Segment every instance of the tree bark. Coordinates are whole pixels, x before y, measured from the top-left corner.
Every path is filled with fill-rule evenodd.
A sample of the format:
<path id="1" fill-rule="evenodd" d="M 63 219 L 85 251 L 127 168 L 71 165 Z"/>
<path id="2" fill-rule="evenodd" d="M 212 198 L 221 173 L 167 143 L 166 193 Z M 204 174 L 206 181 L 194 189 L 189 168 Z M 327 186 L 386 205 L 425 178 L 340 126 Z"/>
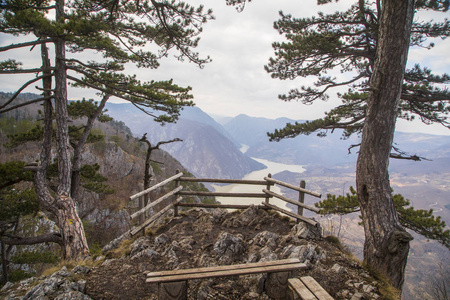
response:
<path id="1" fill-rule="evenodd" d="M 33 245 L 41 243 L 45 243 L 52 242 L 57 243 L 61 245 L 62 243 L 61 235 L 57 233 L 48 233 L 46 234 L 33 237 L 24 237 L 9 235 L 5 235 L 1 237 L 1 242 L 2 244 L 11 245 Z"/>
<path id="2" fill-rule="evenodd" d="M 75 203 L 71 195 L 71 175 L 72 167 L 70 154 L 68 124 L 67 97 L 67 79 L 65 59 L 65 44 L 64 40 L 57 38 L 54 43 L 55 45 L 55 110 L 56 132 L 56 145 L 58 157 L 58 185 L 56 193 L 53 200 L 54 206 L 48 202 L 52 200 L 50 194 L 46 192 L 47 199 L 43 199 L 48 208 L 53 212 L 56 217 L 58 227 L 60 228 L 63 244 L 63 257 L 66 259 L 76 259 L 89 255 L 89 250 L 83 226 L 77 212 Z M 64 22 L 64 0 L 56 0 L 56 22 Z M 45 177 L 40 180 L 45 180 Z"/>
<path id="3" fill-rule="evenodd" d="M 406 265 L 409 248 L 409 242 L 413 238 L 401 226 L 393 203 L 388 171 L 390 150 L 391 151 L 405 67 L 407 59 L 414 8 L 414 0 L 384 0 L 379 25 L 379 38 L 377 48 L 377 54 L 371 79 L 367 113 L 364 125 L 360 150 L 357 163 L 357 188 L 365 232 L 364 261 L 367 265 L 387 275 L 393 285 L 401 290 L 404 280 L 404 270 Z"/>

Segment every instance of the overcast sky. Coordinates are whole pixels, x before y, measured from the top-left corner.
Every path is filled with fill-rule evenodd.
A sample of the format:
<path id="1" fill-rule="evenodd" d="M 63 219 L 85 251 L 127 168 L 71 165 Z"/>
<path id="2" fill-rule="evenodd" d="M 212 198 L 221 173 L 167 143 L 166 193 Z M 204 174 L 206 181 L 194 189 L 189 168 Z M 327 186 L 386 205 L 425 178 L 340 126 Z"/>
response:
<path id="1" fill-rule="evenodd" d="M 234 7 L 225 5 L 225 0 L 188 0 L 193 4 L 204 3 L 206 8 L 213 8 L 216 19 L 205 24 L 198 49 L 202 57 L 209 55 L 214 60 L 202 69 L 191 63 L 186 62 L 182 63 L 172 58 L 161 60 L 161 67 L 156 70 L 133 69 L 141 80 L 164 80 L 173 78 L 174 82 L 182 86 L 192 86 L 195 104 L 209 114 L 232 116 L 243 114 L 270 118 L 285 117 L 296 119 L 314 119 L 323 116 L 324 112 L 340 103 L 332 91 L 328 102 L 318 101 L 312 105 L 307 106 L 297 102 L 288 103 L 278 100 L 278 94 L 287 93 L 289 89 L 313 82 L 313 79 L 301 78 L 291 81 L 281 81 L 277 79 L 271 79 L 269 74 L 264 71 L 264 66 L 273 55 L 272 42 L 283 38 L 273 28 L 273 22 L 279 19 L 279 10 L 297 17 L 313 16 L 319 11 L 331 13 L 337 10 L 348 7 L 355 0 L 342 0 L 338 2 L 318 7 L 315 0 L 256 0 L 247 4 L 243 12 L 237 13 Z M 450 39 L 436 42 L 436 47 L 431 50 L 411 49 L 409 55 L 409 66 L 418 62 L 429 67 L 436 73 L 450 73 Z M 438 127 L 405 125 L 401 121 L 397 126 L 401 131 L 410 130 L 450 135 L 450 130 Z M 1 75 L 0 80 L 4 91 L 14 91 L 21 81 L 11 80 L 11 76 Z M 427 17 L 435 19 L 443 19 L 447 13 L 428 13 Z M 89 94 L 81 94 L 79 90 L 73 90 L 69 96 L 72 100 Z M 10 38 L 0 34 L 0 45 L 6 45 L 11 42 Z M 0 59 L 6 57 L 4 52 Z M 26 54 L 22 58 L 28 60 Z M 17 83 L 15 88 L 11 83 Z"/>

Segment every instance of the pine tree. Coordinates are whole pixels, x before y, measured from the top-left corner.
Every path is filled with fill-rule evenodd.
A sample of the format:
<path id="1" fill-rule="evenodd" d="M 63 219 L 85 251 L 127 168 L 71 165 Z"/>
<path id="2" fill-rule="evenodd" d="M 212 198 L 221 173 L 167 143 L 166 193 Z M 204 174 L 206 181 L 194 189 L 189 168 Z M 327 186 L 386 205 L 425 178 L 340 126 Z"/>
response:
<path id="1" fill-rule="evenodd" d="M 281 13 L 281 18 L 274 26 L 288 41 L 273 44 L 276 58 L 271 59 L 265 69 L 275 78 L 288 79 L 310 76 L 318 77 L 313 87 L 308 86 L 291 90 L 288 95 L 279 96 L 284 101 L 299 100 L 307 104 L 319 99 L 326 100 L 329 89 L 348 85 L 348 91 L 340 96 L 343 104 L 326 113 L 324 118 L 304 123 L 287 124 L 284 128 L 268 134 L 271 140 L 278 140 L 319 131 L 319 135 L 325 135 L 328 130 L 344 129 L 344 138 L 356 132 L 361 135 L 356 174 L 358 200 L 361 210 L 365 233 L 364 260 L 367 265 L 387 275 L 395 286 L 401 290 L 404 280 L 404 274 L 411 236 L 403 229 L 393 202 L 388 173 L 389 157 L 418 160 L 418 156 L 404 156 L 403 151 L 392 153 L 396 118 L 410 120 L 417 116 L 425 123 L 438 123 L 450 128 L 447 116 L 450 110 L 448 89 L 440 88 L 439 84 L 450 82 L 450 77 L 446 74 L 439 76 L 432 74 L 429 69 L 416 66 L 410 70 L 405 70 L 409 46 L 433 47 L 432 43 L 426 45 L 427 38 L 448 37 L 450 25 L 447 19 L 443 22 L 423 22 L 413 21 L 414 13 L 417 9 L 448 10 L 449 0 L 398 1 L 392 0 L 371 2 L 360 0 L 348 10 L 329 15 L 319 13 L 318 17 L 298 19 Z M 344 75 L 340 78 L 333 78 L 326 73 L 337 69 Z M 322 4 L 330 2 L 319 0 Z"/>
<path id="2" fill-rule="evenodd" d="M 176 120 L 183 106 L 193 105 L 189 87 L 180 87 L 170 80 L 142 82 L 134 75 L 128 75 L 124 72 L 126 64 L 133 64 L 140 68 L 157 68 L 160 59 L 175 51 L 179 60 L 188 60 L 200 66 L 209 62 L 209 58 L 201 58 L 193 49 L 197 46 L 202 25 L 211 18 L 211 11 L 204 12 L 202 6 L 196 8 L 180 1 L 171 0 L 127 1 L 106 1 L 86 0 L 82 1 L 60 0 L 53 1 L 19 0 L 7 0 L 0 3 L 0 32 L 20 37 L 17 43 L 2 47 L 0 51 L 8 51 L 12 58 L 14 50 L 23 48 L 38 52 L 40 45 L 41 66 L 22 69 L 22 63 L 14 59 L 9 59 L 0 63 L 0 74 L 37 74 L 34 78 L 24 83 L 10 99 L 0 107 L 0 113 L 31 103 L 42 102 L 44 107 L 43 141 L 40 163 L 33 168 L 35 189 L 41 206 L 53 216 L 61 232 L 64 258 L 75 259 L 88 255 L 88 247 L 81 221 L 77 214 L 74 199 L 78 194 L 73 189 L 73 175 L 81 172 L 81 166 L 76 163 L 89 133 L 87 126 L 75 148 L 75 159 L 72 165 L 70 152 L 68 114 L 68 85 L 96 90 L 101 98 L 99 108 L 111 97 L 117 97 L 131 102 L 159 122 L 172 122 Z M 54 194 L 50 192 L 45 177 L 50 164 L 52 137 L 55 133 L 58 162 L 58 185 Z M 15 104 L 16 97 L 28 87 L 42 80 L 42 97 L 23 104 Z M 99 53 L 96 61 L 81 61 L 79 53 Z M 53 45 L 54 56 L 49 55 L 49 44 Z M 53 114 L 56 126 L 53 131 Z M 157 49 L 152 52 L 146 49 Z"/>
<path id="3" fill-rule="evenodd" d="M 450 230 L 446 229 L 446 223 L 439 217 L 434 216 L 432 208 L 428 210 L 416 209 L 411 206 L 410 200 L 406 199 L 400 194 L 393 194 L 393 202 L 396 210 L 399 216 L 400 223 L 405 227 L 418 233 L 429 239 L 432 239 L 437 241 L 449 249 L 450 249 Z M 356 212 L 360 212 L 359 202 L 356 190 L 352 187 L 350 187 L 350 192 L 345 195 L 335 196 L 337 195 L 328 194 L 326 199 L 316 203 L 315 206 L 320 209 L 320 214 L 327 215 L 333 214 L 344 215 Z"/>

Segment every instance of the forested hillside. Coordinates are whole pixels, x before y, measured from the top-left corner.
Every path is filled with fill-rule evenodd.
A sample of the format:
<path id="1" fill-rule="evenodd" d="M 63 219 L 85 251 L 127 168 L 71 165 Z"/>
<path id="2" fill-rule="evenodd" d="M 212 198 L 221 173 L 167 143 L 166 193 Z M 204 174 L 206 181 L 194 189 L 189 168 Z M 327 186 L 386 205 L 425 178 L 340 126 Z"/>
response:
<path id="1" fill-rule="evenodd" d="M 137 210 L 138 205 L 137 201 L 129 202 L 129 197 L 143 189 L 145 157 L 147 153 L 147 145 L 134 136 L 129 129 L 123 122 L 112 120 L 105 123 L 96 122 L 92 131 L 97 137 L 95 142 L 91 142 L 86 145 L 82 154 L 82 163 L 86 166 L 94 166 L 88 170 L 93 173 L 96 180 L 89 180 L 83 176 L 81 194 L 77 203 L 77 210 L 83 222 L 91 252 L 95 254 L 107 243 L 134 225 L 130 220 L 129 215 Z M 28 141 L 17 142 L 12 143 L 15 137 L 23 137 L 25 133 L 31 133 L 41 125 L 38 112 L 42 107 L 38 104 L 34 104 L 0 115 L 0 164 L 6 164 L 15 161 L 22 161 L 26 164 L 38 161 L 41 148 L 41 142 L 30 134 Z M 157 149 L 152 151 L 150 172 L 152 177 L 152 184 L 159 182 L 175 174 L 178 169 L 190 176 L 182 165 L 165 151 Z M 32 214 L 20 218 L 15 233 L 24 236 L 33 236 L 41 232 L 56 230 L 53 222 L 48 219 L 45 213 L 38 212 L 39 218 L 34 218 Z M 59 247 L 46 244 L 48 246 L 16 246 L 9 249 L 10 257 L 17 257 L 21 254 L 36 250 L 48 251 L 57 257 L 59 256 Z M 16 280 L 33 274 L 40 269 L 18 263 L 10 266 L 14 278 L 14 274 L 18 274 Z M 31 181 L 23 181 L 13 186 L 18 190 L 32 187 Z M 151 194 L 149 199 L 155 199 L 166 192 L 162 187 Z M 12 231 L 7 226 L 4 219 L 0 221 L 2 235 Z M 0 96 L 0 105 L 11 95 L 3 93 Z M 32 99 L 38 95 L 27 94 L 20 101 Z M 2 188 L 2 203 L 6 206 L 6 191 Z M 192 183 L 192 189 L 206 189 L 201 185 Z M 73 120 L 73 124 L 81 124 L 83 120 Z M 3 188 L 7 178 L 1 176 Z"/>

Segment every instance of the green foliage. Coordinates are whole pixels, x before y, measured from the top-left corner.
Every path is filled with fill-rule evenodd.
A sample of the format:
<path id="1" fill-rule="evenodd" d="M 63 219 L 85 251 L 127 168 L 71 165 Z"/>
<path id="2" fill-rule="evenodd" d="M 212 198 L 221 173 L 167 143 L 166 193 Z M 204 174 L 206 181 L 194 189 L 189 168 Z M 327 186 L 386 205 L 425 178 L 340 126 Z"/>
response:
<path id="1" fill-rule="evenodd" d="M 34 126 L 34 122 L 30 119 L 28 118 L 17 120 L 11 117 L 7 118 L 0 117 L 0 130 L 8 136 L 9 135 L 20 134 L 28 131 Z"/>
<path id="2" fill-rule="evenodd" d="M 70 84 L 75 87 L 94 89 L 105 95 L 115 96 L 131 102 L 161 123 L 176 121 L 182 107 L 193 105 L 190 87 L 180 87 L 171 80 L 142 82 L 134 75 L 130 76 L 122 73 L 126 64 L 133 64 L 139 68 L 147 68 L 156 69 L 159 65 L 159 59 L 167 56 L 172 49 L 177 50 L 176 57 L 181 61 L 186 59 L 201 67 L 212 60 L 208 57 L 202 58 L 194 50 L 198 45 L 199 40 L 198 36 L 202 31 L 202 25 L 213 18 L 211 10 L 205 11 L 203 6 L 194 7 L 183 1 L 154 1 L 146 0 L 138 2 L 127 0 L 119 2 L 67 1 L 57 3 L 65 11 L 64 20 L 52 20 L 54 6 L 40 6 L 45 2 L 37 2 L 30 0 L 6 1 L 2 6 L 3 13 L 0 22 L 0 32 L 15 34 L 34 35 L 36 39 L 55 38 L 64 39 L 67 53 L 77 53 L 89 50 L 99 53 L 104 59 L 83 62 L 76 59 L 67 58 L 67 69 L 77 76 L 69 76 Z M 0 62 L 1 69 L 13 71 L 21 68 L 21 62 L 11 59 Z M 90 102 L 83 99 L 80 103 L 74 103 L 70 113 L 77 114 L 80 105 L 82 110 L 86 109 L 84 102 Z M 105 119 L 101 115 L 100 120 Z"/>
<path id="3" fill-rule="evenodd" d="M 446 247 L 450 249 L 450 231 L 446 228 L 446 224 L 438 215 L 437 217 L 433 215 L 433 209 L 427 210 L 416 209 L 410 205 L 410 201 L 406 199 L 400 194 L 393 194 L 393 202 L 399 216 L 399 220 L 403 226 L 416 232 L 424 236 L 424 237 L 438 241 Z M 350 187 L 350 193 L 348 193 L 344 196 L 338 196 L 330 194 L 327 195 L 327 199 L 318 202 L 314 205 L 320 209 L 320 214 L 326 215 L 333 214 L 345 215 L 346 214 L 359 211 L 359 204 L 356 190 L 352 187 Z"/>
<path id="4" fill-rule="evenodd" d="M 69 116 L 73 119 L 80 119 L 86 117 L 93 117 L 99 109 L 97 104 L 95 103 L 93 99 L 87 100 L 83 98 L 83 100 L 74 101 L 70 101 L 68 105 L 68 112 Z M 114 120 L 103 112 L 102 112 L 97 119 L 100 122 L 108 122 Z"/>
<path id="5" fill-rule="evenodd" d="M 0 219 L 5 226 L 7 222 L 8 223 L 15 223 L 21 216 L 30 215 L 28 214 L 35 215 L 39 210 L 39 203 L 36 196 L 34 189 L 26 189 L 21 191 L 11 188 L 5 188 L 0 191 Z"/>
<path id="6" fill-rule="evenodd" d="M 3 223 L 3 225 L 7 225 L 9 223 L 15 223 L 22 216 L 30 214 L 36 214 L 39 209 L 39 204 L 34 189 L 26 189 L 20 190 L 13 188 L 14 185 L 23 181 L 32 181 L 33 177 L 32 173 L 24 170 L 25 163 L 18 161 L 10 161 L 0 165 L 0 219 Z"/>
<path id="7" fill-rule="evenodd" d="M 20 269 L 16 270 L 14 270 L 9 272 L 8 277 L 9 281 L 12 282 L 18 282 L 25 279 L 30 278 L 35 276 L 35 273 L 27 272 Z"/>
<path id="8" fill-rule="evenodd" d="M 81 169 L 82 182 L 82 186 L 88 190 L 95 192 L 99 194 L 110 194 L 114 193 L 114 189 L 112 189 L 107 185 L 102 182 L 107 181 L 107 178 L 103 176 L 99 173 L 100 166 L 96 163 L 91 165 L 84 164 Z"/>
<path id="9" fill-rule="evenodd" d="M 366 103 L 371 75 L 375 60 L 375 53 L 378 41 L 378 11 L 375 3 L 360 1 L 345 11 L 328 14 L 320 13 L 316 16 L 308 18 L 295 18 L 291 15 L 280 12 L 280 20 L 274 23 L 274 28 L 285 37 L 286 41 L 273 43 L 275 57 L 270 59 L 265 69 L 274 78 L 293 80 L 300 77 L 316 77 L 314 85 L 294 89 L 278 97 L 284 101 L 298 100 L 305 104 L 310 104 L 317 100 L 327 100 L 329 91 L 336 87 L 348 86 L 347 93 L 337 93 L 343 103 L 331 109 L 323 118 L 303 123 L 287 124 L 285 128 L 268 133 L 271 140 L 278 141 L 284 138 L 291 138 L 301 134 L 307 135 L 317 131 L 320 137 L 335 129 L 343 129 L 344 138 L 362 131 L 367 107 Z M 417 117 L 426 124 L 438 123 L 450 128 L 448 117 L 450 110 L 449 98 L 450 92 L 444 85 L 450 83 L 450 75 L 444 74 L 439 76 L 432 74 L 431 70 L 417 65 L 405 72 L 399 112 L 398 117 L 407 120 L 412 120 Z M 426 44 L 428 38 L 445 38 L 450 36 L 450 23 L 447 19 L 442 22 L 423 22 L 416 19 L 413 25 L 411 40 L 411 46 L 419 46 L 423 48 L 432 48 L 434 43 Z M 417 2 L 416 7 L 441 11 L 447 11 L 449 1 L 425 0 Z M 338 71 L 343 75 L 329 76 L 331 70 Z M 318 1 L 322 4 L 332 1 Z"/>
<path id="10" fill-rule="evenodd" d="M 162 174 L 162 170 L 158 163 L 151 163 L 151 166 L 155 175 L 160 175 Z"/>
<path id="11" fill-rule="evenodd" d="M 24 171 L 25 163 L 21 161 L 8 161 L 10 162 L 0 163 L 0 190 L 6 187 L 11 186 L 22 181 L 33 181 L 33 174 L 29 171 Z"/>
<path id="12" fill-rule="evenodd" d="M 59 262 L 59 257 L 52 252 L 46 251 L 25 251 L 27 252 L 22 252 L 11 257 L 11 261 L 14 263 L 19 264 L 34 264 L 41 263 L 54 264 L 58 262 Z"/>
<path id="13" fill-rule="evenodd" d="M 26 131 L 20 133 L 16 133 L 11 135 L 8 135 L 9 140 L 5 145 L 5 147 L 10 148 L 14 148 L 18 146 L 27 142 L 31 142 L 40 141 L 43 139 L 44 133 L 43 126 L 42 128 L 41 122 L 35 122 L 31 128 L 30 128 Z"/>
<path id="14" fill-rule="evenodd" d="M 356 190 L 352 187 L 350 187 L 350 193 L 348 193 L 344 196 L 340 195 L 338 196 L 330 194 L 327 194 L 327 198 L 322 201 L 315 203 L 315 206 L 320 209 L 320 214 L 326 215 L 333 214 L 345 215 L 354 212 L 359 211 L 359 204 Z"/>
<path id="15" fill-rule="evenodd" d="M 445 246 L 450 249 L 450 230 L 445 230 L 446 226 L 446 222 L 442 221 L 440 216 L 433 216 L 433 209 L 427 210 L 423 210 L 421 209 L 417 210 L 410 206 L 410 201 L 399 194 L 393 195 L 394 204 L 399 215 L 402 225 L 430 239 L 437 240 Z"/>

